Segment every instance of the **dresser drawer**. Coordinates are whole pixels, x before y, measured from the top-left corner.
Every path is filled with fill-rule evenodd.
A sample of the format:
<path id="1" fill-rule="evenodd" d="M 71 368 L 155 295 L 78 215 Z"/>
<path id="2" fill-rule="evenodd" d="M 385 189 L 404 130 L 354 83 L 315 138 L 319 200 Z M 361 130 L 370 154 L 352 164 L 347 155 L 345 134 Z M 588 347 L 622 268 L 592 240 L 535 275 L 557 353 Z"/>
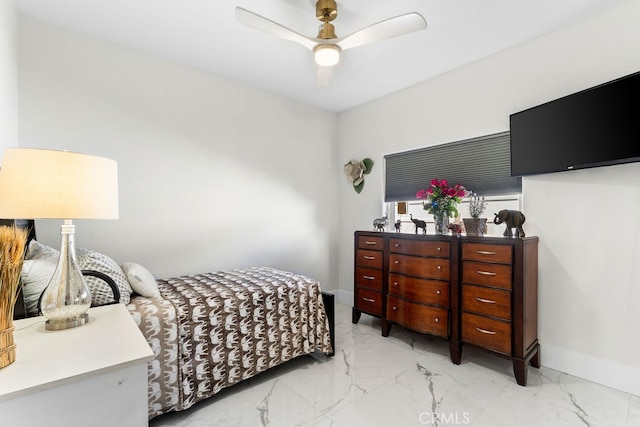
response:
<path id="1" fill-rule="evenodd" d="M 383 265 L 383 252 L 379 251 L 375 251 L 359 249 L 356 253 L 356 265 L 373 268 L 382 269 Z"/>
<path id="2" fill-rule="evenodd" d="M 382 270 L 368 268 L 362 267 L 355 267 L 355 283 L 356 287 L 363 287 L 368 288 L 379 291 L 382 291 L 383 285 L 383 274 Z"/>
<path id="3" fill-rule="evenodd" d="M 444 257 L 449 258 L 450 254 L 450 242 L 440 242 L 422 241 L 403 239 L 398 239 L 392 238 L 390 241 L 390 251 L 396 253 L 421 256 L 438 257 Z"/>
<path id="4" fill-rule="evenodd" d="M 512 266 L 510 265 L 496 264 L 472 261 L 463 261 L 463 267 L 462 280 L 466 283 L 470 283 L 506 289 L 512 289 Z"/>
<path id="5" fill-rule="evenodd" d="M 513 250 L 511 245 L 477 244 L 479 243 L 463 243 L 462 248 L 462 259 L 467 260 L 489 262 L 508 264 L 512 264 L 512 254 Z"/>
<path id="6" fill-rule="evenodd" d="M 380 250 L 381 252 L 384 248 L 384 238 L 380 237 L 358 236 L 358 248 Z"/>
<path id="7" fill-rule="evenodd" d="M 483 348 L 495 351 L 507 355 L 511 355 L 511 323 L 493 319 L 469 313 L 462 313 L 462 341 L 473 344 Z"/>
<path id="8" fill-rule="evenodd" d="M 367 289 L 361 288 L 356 288 L 354 306 L 358 309 L 362 311 L 378 317 L 383 317 L 383 298 L 382 293 Z"/>
<path id="9" fill-rule="evenodd" d="M 396 254 L 389 255 L 389 271 L 418 277 L 438 279 L 450 280 L 450 263 L 449 259 L 443 258 L 425 258 Z"/>
<path id="10" fill-rule="evenodd" d="M 507 320 L 511 320 L 511 293 L 510 291 L 465 284 L 462 287 L 462 310 L 468 311 L 493 317 L 501 318 Z"/>
<path id="11" fill-rule="evenodd" d="M 445 307 L 449 307 L 450 303 L 449 298 L 449 292 L 450 284 L 446 281 L 439 281 L 405 276 L 394 273 L 389 273 L 389 286 L 388 293 L 415 302 L 433 304 L 439 305 Z"/>
<path id="12" fill-rule="evenodd" d="M 414 303 L 389 295 L 387 298 L 387 314 L 386 318 L 391 321 L 402 325 L 407 328 L 419 332 L 426 333 L 443 337 L 448 337 L 448 309 Z"/>

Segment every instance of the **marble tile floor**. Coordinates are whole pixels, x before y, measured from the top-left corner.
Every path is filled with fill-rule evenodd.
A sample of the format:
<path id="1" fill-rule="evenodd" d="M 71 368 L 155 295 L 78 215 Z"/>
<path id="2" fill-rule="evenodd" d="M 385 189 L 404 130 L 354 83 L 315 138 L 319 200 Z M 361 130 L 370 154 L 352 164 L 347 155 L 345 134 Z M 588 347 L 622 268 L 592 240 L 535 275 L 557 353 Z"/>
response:
<path id="1" fill-rule="evenodd" d="M 527 387 L 521 387 L 515 381 L 510 361 L 467 346 L 463 347 L 462 364 L 454 365 L 450 360 L 447 342 L 407 331 L 394 324 L 389 337 L 381 337 L 379 320 L 363 314 L 359 324 L 351 324 L 351 307 L 336 303 L 336 354 L 333 358 L 303 356 L 223 391 L 185 411 L 166 414 L 150 421 L 150 427 L 261 426 L 283 427 L 292 426 L 354 427 L 363 426 L 468 426 L 481 427 L 604 426 L 625 427 L 640 426 L 640 397 L 626 393 L 543 367 L 539 369 L 529 367 Z M 544 346 L 541 359 L 544 365 Z"/>

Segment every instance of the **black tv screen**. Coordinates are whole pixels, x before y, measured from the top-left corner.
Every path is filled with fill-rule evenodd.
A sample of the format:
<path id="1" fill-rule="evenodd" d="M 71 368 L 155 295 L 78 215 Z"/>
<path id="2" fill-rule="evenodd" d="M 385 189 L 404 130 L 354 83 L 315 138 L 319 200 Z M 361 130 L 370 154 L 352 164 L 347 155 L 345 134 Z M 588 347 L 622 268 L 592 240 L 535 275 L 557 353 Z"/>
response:
<path id="1" fill-rule="evenodd" d="M 568 96 L 510 115 L 511 171 L 512 177 L 553 172 L 640 161 L 640 72 L 627 76 Z"/>

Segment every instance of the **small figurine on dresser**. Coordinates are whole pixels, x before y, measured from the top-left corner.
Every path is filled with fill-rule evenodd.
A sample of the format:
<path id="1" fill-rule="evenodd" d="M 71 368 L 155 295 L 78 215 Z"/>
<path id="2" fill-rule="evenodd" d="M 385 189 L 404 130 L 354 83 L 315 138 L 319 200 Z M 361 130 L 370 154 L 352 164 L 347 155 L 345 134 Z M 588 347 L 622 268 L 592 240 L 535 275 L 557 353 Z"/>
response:
<path id="1" fill-rule="evenodd" d="M 396 233 L 400 233 L 401 231 L 401 220 L 399 219 L 394 223 Z"/>
<path id="2" fill-rule="evenodd" d="M 522 227 L 526 219 L 524 215 L 521 211 L 513 210 L 502 210 L 497 213 L 495 213 L 494 224 L 498 225 L 503 223 L 507 226 L 502 236 L 509 237 L 513 237 L 512 228 L 516 228 L 515 237 L 525 237 L 525 233 Z"/>
<path id="3" fill-rule="evenodd" d="M 424 220 L 414 219 L 413 220 L 412 214 L 410 214 L 410 218 L 411 220 L 415 225 L 415 234 L 418 234 L 418 230 L 420 227 L 423 231 L 423 234 L 426 234 L 426 223 Z"/>
<path id="4" fill-rule="evenodd" d="M 451 230 L 452 234 L 456 236 L 460 236 L 463 230 L 463 227 L 461 223 L 459 222 L 454 222 L 448 225 L 448 229 Z"/>
<path id="5" fill-rule="evenodd" d="M 384 232 L 388 223 L 388 214 L 385 214 L 385 216 L 378 218 L 374 219 L 373 222 L 373 226 L 375 231 L 377 231 Z"/>

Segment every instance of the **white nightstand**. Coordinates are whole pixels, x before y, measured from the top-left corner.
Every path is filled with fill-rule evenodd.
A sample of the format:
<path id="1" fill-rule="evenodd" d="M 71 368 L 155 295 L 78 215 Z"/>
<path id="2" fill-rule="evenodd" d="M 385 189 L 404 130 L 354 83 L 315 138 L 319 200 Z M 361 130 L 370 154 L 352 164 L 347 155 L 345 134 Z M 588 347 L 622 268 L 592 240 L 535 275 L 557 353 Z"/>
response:
<path id="1" fill-rule="evenodd" d="M 147 363 L 154 355 L 124 304 L 106 306 L 89 309 L 90 320 L 87 325 L 60 331 L 47 331 L 44 326 L 45 318 L 39 317 L 15 321 L 16 362 L 0 370 L 0 424 L 9 426 L 94 427 L 148 426 L 147 393 Z"/>

